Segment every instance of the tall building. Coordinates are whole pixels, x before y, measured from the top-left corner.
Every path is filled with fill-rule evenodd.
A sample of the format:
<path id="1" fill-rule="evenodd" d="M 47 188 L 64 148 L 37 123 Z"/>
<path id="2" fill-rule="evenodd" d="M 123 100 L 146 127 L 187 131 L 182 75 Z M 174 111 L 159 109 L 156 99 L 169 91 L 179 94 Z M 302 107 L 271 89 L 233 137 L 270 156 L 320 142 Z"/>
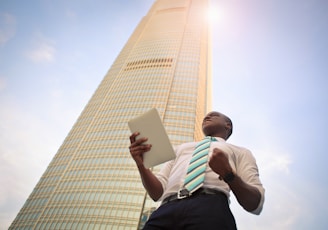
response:
<path id="1" fill-rule="evenodd" d="M 211 82 L 211 50 L 206 12 L 208 7 L 208 0 L 157 0 L 139 24 L 131 36 L 86 106 L 46 170 L 9 228 L 12 229 L 139 229 L 157 204 L 149 199 L 143 187 L 135 164 L 128 150 L 130 132 L 127 125 L 128 120 L 154 107 L 157 108 L 173 145 L 202 138 L 201 125 L 202 118 L 211 106 L 211 94 L 209 86 Z"/>

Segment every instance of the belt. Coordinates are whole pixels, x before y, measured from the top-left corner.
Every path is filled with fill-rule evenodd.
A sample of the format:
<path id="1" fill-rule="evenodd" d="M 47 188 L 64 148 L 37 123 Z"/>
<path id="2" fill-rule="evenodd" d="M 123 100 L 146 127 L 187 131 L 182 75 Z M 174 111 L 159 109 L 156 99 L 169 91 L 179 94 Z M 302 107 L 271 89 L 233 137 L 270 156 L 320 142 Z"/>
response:
<path id="1" fill-rule="evenodd" d="M 198 196 L 199 195 L 223 195 L 226 199 L 226 195 L 222 192 L 219 191 L 215 189 L 207 188 L 200 188 L 193 193 L 191 194 L 185 189 L 180 189 L 178 193 L 171 195 L 167 197 L 163 200 L 161 205 L 163 205 L 169 202 L 175 201 Z"/>

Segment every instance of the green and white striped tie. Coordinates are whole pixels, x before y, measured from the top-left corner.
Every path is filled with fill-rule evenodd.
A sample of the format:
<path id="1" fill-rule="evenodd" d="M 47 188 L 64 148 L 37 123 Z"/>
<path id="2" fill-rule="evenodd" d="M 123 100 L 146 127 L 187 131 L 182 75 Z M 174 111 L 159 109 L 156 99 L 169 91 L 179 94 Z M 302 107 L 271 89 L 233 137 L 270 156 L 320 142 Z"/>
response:
<path id="1" fill-rule="evenodd" d="M 197 144 L 194 151 L 190 162 L 188 168 L 187 173 L 184 184 L 184 188 L 188 190 L 190 194 L 197 190 L 198 188 L 202 187 L 203 183 L 204 183 L 206 166 L 208 159 L 208 155 L 211 142 L 212 141 L 218 141 L 213 137 L 207 136 L 201 141 Z"/>

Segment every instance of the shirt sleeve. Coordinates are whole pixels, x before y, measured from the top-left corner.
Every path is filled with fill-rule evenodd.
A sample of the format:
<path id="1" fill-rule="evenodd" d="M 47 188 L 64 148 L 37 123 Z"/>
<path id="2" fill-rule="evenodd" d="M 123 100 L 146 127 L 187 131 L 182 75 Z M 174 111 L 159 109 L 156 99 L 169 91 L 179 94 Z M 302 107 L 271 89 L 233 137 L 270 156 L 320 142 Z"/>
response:
<path id="1" fill-rule="evenodd" d="M 263 206 L 265 189 L 264 189 L 259 177 L 259 171 L 254 157 L 250 151 L 246 149 L 241 149 L 240 153 L 236 157 L 236 173 L 244 182 L 257 188 L 261 194 L 261 198 L 260 202 L 258 206 L 255 210 L 251 211 L 251 213 L 258 215 L 261 213 Z"/>
<path id="2" fill-rule="evenodd" d="M 166 190 L 166 186 L 168 181 L 171 169 L 174 163 L 174 160 L 172 160 L 170 161 L 165 163 L 161 169 L 156 175 L 156 176 L 162 185 L 163 189 L 164 192 Z"/>

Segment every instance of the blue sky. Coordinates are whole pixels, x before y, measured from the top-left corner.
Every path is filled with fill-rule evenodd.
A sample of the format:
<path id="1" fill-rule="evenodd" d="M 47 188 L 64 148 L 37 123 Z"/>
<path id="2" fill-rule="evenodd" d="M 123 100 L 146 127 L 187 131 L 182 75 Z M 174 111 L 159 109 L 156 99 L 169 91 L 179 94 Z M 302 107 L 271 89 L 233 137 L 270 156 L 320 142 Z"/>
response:
<path id="1" fill-rule="evenodd" d="M 242 210 L 232 197 L 231 206 L 240 230 L 327 229 L 328 202 L 324 198 L 328 194 L 327 173 L 326 133 L 328 112 L 328 2 L 323 0 L 216 0 L 211 6 L 217 14 L 213 24 L 213 108 L 230 116 L 234 123 L 234 133 L 228 142 L 249 148 L 257 159 L 262 181 L 266 189 L 266 199 L 262 215 L 255 216 Z M 27 4 L 17 0 L 1 0 L 0 5 L 0 211 L 0 229 L 7 229 L 39 179 L 93 93 L 141 18 L 148 12 L 153 0 L 128 0 L 120 1 L 90 0 L 72 1 L 30 0 Z"/>

